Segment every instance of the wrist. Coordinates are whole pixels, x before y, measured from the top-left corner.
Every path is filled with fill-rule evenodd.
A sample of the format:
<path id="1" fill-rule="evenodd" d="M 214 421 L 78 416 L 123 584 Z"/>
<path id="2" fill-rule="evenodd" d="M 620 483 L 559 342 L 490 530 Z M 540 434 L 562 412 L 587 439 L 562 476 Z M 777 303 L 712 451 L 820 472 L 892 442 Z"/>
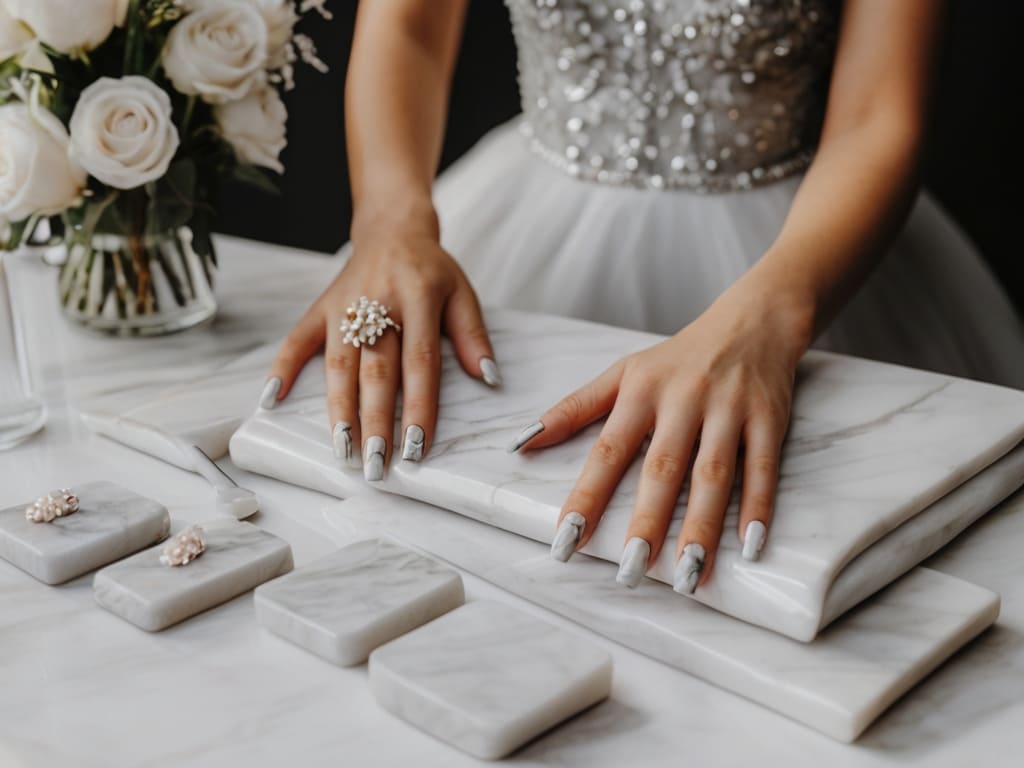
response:
<path id="1" fill-rule="evenodd" d="M 358 201 L 355 206 L 351 228 L 351 240 L 356 247 L 363 241 L 370 239 L 383 231 L 391 233 L 406 233 L 420 237 L 428 237 L 434 240 L 440 240 L 440 227 L 438 217 L 429 196 L 415 195 L 395 195 L 385 199 L 375 198 Z"/>
<path id="2" fill-rule="evenodd" d="M 722 296 L 741 312 L 748 316 L 753 327 L 762 329 L 771 334 L 774 343 L 780 345 L 791 354 L 795 363 L 812 344 L 817 331 L 818 315 L 816 295 L 811 287 L 789 277 L 774 274 L 768 270 L 759 270 L 755 267 L 743 276 Z"/>

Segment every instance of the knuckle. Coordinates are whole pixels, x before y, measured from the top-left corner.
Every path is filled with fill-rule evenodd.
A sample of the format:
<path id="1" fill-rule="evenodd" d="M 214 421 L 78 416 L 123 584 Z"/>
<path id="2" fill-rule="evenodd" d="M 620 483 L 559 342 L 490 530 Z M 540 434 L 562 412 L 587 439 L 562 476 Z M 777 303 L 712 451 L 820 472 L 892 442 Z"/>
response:
<path id="1" fill-rule="evenodd" d="M 354 373 L 356 368 L 356 361 L 352 356 L 343 352 L 339 353 L 328 353 L 325 357 L 325 368 L 333 373 L 344 374 Z"/>
<path id="2" fill-rule="evenodd" d="M 697 463 L 695 469 L 698 478 L 704 483 L 717 487 L 726 485 L 730 483 L 732 470 L 730 464 L 722 458 L 718 456 L 713 456 L 700 459 Z"/>
<path id="3" fill-rule="evenodd" d="M 477 345 L 489 345 L 489 337 L 486 328 L 481 324 L 475 323 L 467 327 L 463 332 L 464 338 L 471 343 Z"/>
<path id="4" fill-rule="evenodd" d="M 686 470 L 686 466 L 681 457 L 668 453 L 658 452 L 648 454 L 643 466 L 643 474 L 653 480 L 665 483 L 674 483 L 681 480 Z"/>
<path id="5" fill-rule="evenodd" d="M 440 358 L 440 349 L 439 344 L 435 340 L 427 338 L 423 338 L 408 342 L 404 346 L 404 354 L 407 364 L 417 367 L 434 367 Z"/>
<path id="6" fill-rule="evenodd" d="M 748 458 L 748 466 L 747 471 L 759 476 L 760 479 L 772 480 L 776 476 L 778 463 L 776 457 L 768 454 L 758 454 Z"/>
<path id="7" fill-rule="evenodd" d="M 366 383 L 383 383 L 389 381 L 391 377 L 391 367 L 386 360 L 375 357 L 363 362 L 360 369 L 361 376 Z"/>
<path id="8" fill-rule="evenodd" d="M 619 441 L 613 439 L 606 436 L 602 435 L 596 441 L 592 449 L 591 454 L 594 461 L 603 466 L 617 466 L 622 463 L 625 458 L 625 453 Z"/>
<path id="9" fill-rule="evenodd" d="M 558 410 L 562 417 L 566 419 L 571 425 L 577 424 L 581 419 L 586 410 L 586 406 L 582 394 L 577 391 L 565 397 L 559 405 Z"/>

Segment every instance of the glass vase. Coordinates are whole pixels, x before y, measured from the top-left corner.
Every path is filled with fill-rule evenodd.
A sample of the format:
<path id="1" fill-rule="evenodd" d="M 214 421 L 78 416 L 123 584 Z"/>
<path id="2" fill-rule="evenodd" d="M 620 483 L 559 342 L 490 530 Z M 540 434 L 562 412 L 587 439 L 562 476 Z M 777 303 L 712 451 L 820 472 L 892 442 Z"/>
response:
<path id="1" fill-rule="evenodd" d="M 20 298 L 12 288 L 7 273 L 8 263 L 18 255 L 0 250 L 0 451 L 13 447 L 42 428 L 46 420 L 46 411 L 43 403 L 35 394 L 24 336 L 20 303 Z"/>
<path id="2" fill-rule="evenodd" d="M 87 245 L 77 242 L 68 245 L 67 258 L 60 270 L 59 285 L 60 301 L 66 316 L 89 328 L 110 334 L 126 336 L 155 336 L 186 330 L 212 318 L 218 308 L 213 293 L 214 262 L 212 256 L 201 256 L 192 248 L 192 231 L 185 226 L 156 235 L 134 236 L 98 232 Z"/>

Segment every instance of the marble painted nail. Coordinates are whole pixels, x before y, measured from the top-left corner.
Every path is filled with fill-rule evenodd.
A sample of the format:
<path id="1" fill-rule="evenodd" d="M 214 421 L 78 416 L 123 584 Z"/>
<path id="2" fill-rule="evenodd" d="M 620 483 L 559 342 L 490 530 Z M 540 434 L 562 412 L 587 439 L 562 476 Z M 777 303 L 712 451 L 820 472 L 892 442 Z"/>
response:
<path id="1" fill-rule="evenodd" d="M 632 589 L 639 584 L 647 571 L 651 548 L 647 541 L 639 537 L 631 537 L 625 545 L 616 578 L 616 582 Z"/>
<path id="2" fill-rule="evenodd" d="M 545 427 L 542 423 L 538 421 L 523 429 L 521 432 L 509 447 L 508 451 L 512 453 L 516 452 L 524 445 L 537 435 L 544 431 Z"/>
<path id="3" fill-rule="evenodd" d="M 351 431 L 352 427 L 348 422 L 340 421 L 335 425 L 332 435 L 332 441 L 335 458 L 347 464 L 352 461 L 353 449 L 353 440 Z"/>
<path id="4" fill-rule="evenodd" d="M 402 456 L 403 460 L 417 462 L 422 459 L 424 450 L 425 435 L 424 431 L 420 426 L 413 424 L 406 429 Z"/>
<path id="5" fill-rule="evenodd" d="M 273 409 L 276 405 L 278 396 L 282 386 L 282 380 L 278 377 L 273 377 L 267 381 L 261 395 L 259 402 L 259 407 L 265 410 Z"/>
<path id="6" fill-rule="evenodd" d="M 744 533 L 744 537 L 741 555 L 744 560 L 750 561 L 754 561 L 758 560 L 766 538 L 766 527 L 764 523 L 757 520 L 749 522 Z"/>
<path id="7" fill-rule="evenodd" d="M 364 477 L 366 481 L 374 482 L 383 480 L 384 474 L 384 465 L 386 450 L 386 443 L 384 438 L 380 436 L 371 436 L 366 440 L 363 454 L 365 458 L 364 463 Z"/>
<path id="8" fill-rule="evenodd" d="M 501 385 L 503 380 L 498 366 L 495 360 L 489 357 L 484 357 L 480 359 L 480 366 L 483 380 L 488 386 L 497 387 Z"/>
<path id="9" fill-rule="evenodd" d="M 676 592 L 682 594 L 693 594 L 699 582 L 704 567 L 706 556 L 705 548 L 697 543 L 689 543 L 684 549 L 675 569 L 673 587 Z"/>
<path id="10" fill-rule="evenodd" d="M 569 512 L 563 519 L 557 530 L 551 546 L 551 557 L 560 562 L 567 562 L 573 553 L 584 529 L 586 520 L 579 512 Z"/>

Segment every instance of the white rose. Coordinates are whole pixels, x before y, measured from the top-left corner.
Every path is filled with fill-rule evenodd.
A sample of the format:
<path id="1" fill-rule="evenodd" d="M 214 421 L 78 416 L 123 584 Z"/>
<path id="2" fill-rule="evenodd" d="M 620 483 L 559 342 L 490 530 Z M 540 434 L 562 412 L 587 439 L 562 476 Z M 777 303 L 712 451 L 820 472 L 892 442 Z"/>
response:
<path id="1" fill-rule="evenodd" d="M 75 50 L 90 50 L 99 46 L 109 37 L 115 26 L 123 26 L 130 0 L 40 0 L 0 0 L 0 2 L 11 16 L 25 23 L 44 43 L 63 53 L 69 53 Z"/>
<path id="2" fill-rule="evenodd" d="M 222 5 L 226 2 L 247 2 L 257 7 L 264 18 L 268 31 L 267 49 L 268 53 L 267 69 L 278 70 L 287 63 L 287 48 L 292 39 L 294 27 L 299 19 L 293 0 L 188 0 L 185 6 L 191 10 L 197 10 L 215 5 Z"/>
<path id="3" fill-rule="evenodd" d="M 120 79 L 102 77 L 83 91 L 73 113 L 70 123 L 72 156 L 93 176 L 106 185 L 123 190 L 133 189 L 164 176 L 179 146 L 179 136 L 172 119 L 172 107 L 169 95 L 148 79 L 140 76 L 128 76 Z"/>
<path id="4" fill-rule="evenodd" d="M 265 167 L 283 175 L 285 168 L 278 158 L 287 144 L 286 133 L 287 110 L 277 90 L 271 87 L 264 87 L 242 100 L 215 107 L 215 113 L 223 136 L 233 147 L 240 162 Z"/>
<path id="5" fill-rule="evenodd" d="M 87 180 L 85 171 L 69 158 L 68 148 L 69 142 L 68 134 L 60 120 L 42 107 L 32 110 L 24 103 L 11 103 L 0 107 L 0 218 L 15 222 L 21 221 L 33 215 L 53 215 L 72 207 L 79 198 Z"/>
<path id="6" fill-rule="evenodd" d="M 180 93 L 200 96 L 209 103 L 219 104 L 244 98 L 251 91 L 265 82 L 268 44 L 268 28 L 261 13 L 250 3 L 219 0 L 186 15 L 170 32 L 163 53 L 163 64 L 168 77 Z"/>
<path id="7" fill-rule="evenodd" d="M 32 32 L 22 23 L 9 14 L 4 5 L 4 0 L 0 0 L 0 61 L 14 57 L 22 53 L 34 39 Z"/>

